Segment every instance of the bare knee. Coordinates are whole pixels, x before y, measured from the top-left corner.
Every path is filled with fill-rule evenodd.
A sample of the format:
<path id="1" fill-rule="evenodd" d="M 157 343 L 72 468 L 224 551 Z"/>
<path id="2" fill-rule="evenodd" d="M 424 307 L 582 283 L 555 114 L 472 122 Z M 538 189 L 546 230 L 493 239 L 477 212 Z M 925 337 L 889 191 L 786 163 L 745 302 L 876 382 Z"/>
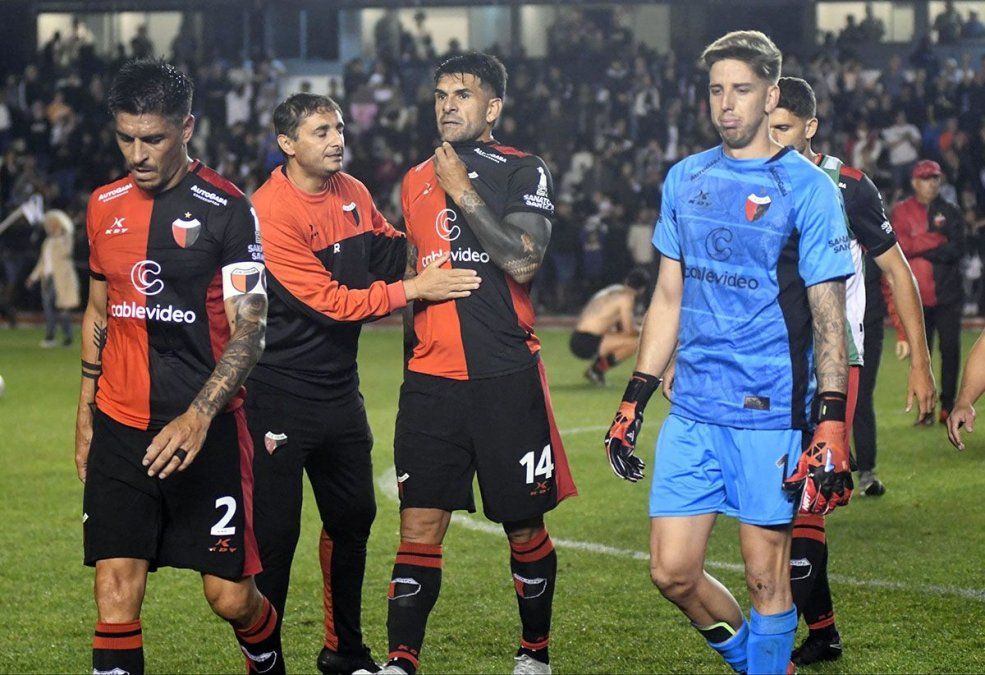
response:
<path id="1" fill-rule="evenodd" d="M 508 523 L 504 523 L 503 527 L 511 544 L 523 545 L 528 543 L 544 529 L 544 524 L 542 516 L 532 519 Z"/>
<path id="2" fill-rule="evenodd" d="M 254 624 L 263 604 L 262 598 L 251 577 L 237 582 L 206 575 L 203 579 L 204 594 L 208 603 L 215 614 L 238 628 L 244 628 Z"/>
<path id="3" fill-rule="evenodd" d="M 106 560 L 97 562 L 94 589 L 94 593 L 100 621 L 106 623 L 128 623 L 138 619 L 146 585 L 146 578 L 148 567 L 145 561 L 128 561 L 124 563 Z"/>
<path id="4" fill-rule="evenodd" d="M 450 520 L 450 513 L 439 509 L 409 508 L 401 511 L 400 537 L 402 542 L 437 545 L 442 542 Z"/>
<path id="5" fill-rule="evenodd" d="M 650 571 L 651 580 L 665 598 L 676 604 L 685 602 L 694 595 L 701 577 L 702 571 L 695 572 L 680 566 L 666 565 L 658 562 L 651 564 Z"/>

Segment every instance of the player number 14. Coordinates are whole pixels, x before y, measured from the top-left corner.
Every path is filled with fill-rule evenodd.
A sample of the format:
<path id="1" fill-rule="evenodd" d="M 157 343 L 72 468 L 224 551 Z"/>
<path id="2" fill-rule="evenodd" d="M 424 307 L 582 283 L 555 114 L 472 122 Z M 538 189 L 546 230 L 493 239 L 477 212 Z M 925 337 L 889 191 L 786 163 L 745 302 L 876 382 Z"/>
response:
<path id="1" fill-rule="evenodd" d="M 532 484 L 535 482 L 535 477 L 541 476 L 546 480 L 552 478 L 554 471 L 554 464 L 552 458 L 551 447 L 549 443 L 542 449 L 540 457 L 535 466 L 535 451 L 530 451 L 523 456 L 519 462 L 526 470 L 526 484 Z"/>

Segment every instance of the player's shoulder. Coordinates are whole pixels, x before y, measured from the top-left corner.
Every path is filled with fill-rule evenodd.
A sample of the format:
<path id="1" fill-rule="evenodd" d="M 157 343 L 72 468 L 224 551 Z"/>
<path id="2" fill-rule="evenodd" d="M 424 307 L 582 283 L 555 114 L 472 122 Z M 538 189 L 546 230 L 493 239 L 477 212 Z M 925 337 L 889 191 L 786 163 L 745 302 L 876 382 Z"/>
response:
<path id="1" fill-rule="evenodd" d="M 670 167 L 665 180 L 676 182 L 697 182 L 723 160 L 723 153 L 720 145 L 685 157 Z"/>
<path id="2" fill-rule="evenodd" d="M 95 189 L 91 194 L 89 201 L 90 208 L 100 208 L 101 206 L 125 197 L 138 189 L 129 173 L 124 177 Z"/>
<path id="3" fill-rule="evenodd" d="M 192 197 L 214 206 L 227 207 L 236 203 L 248 203 L 247 197 L 234 183 L 200 162 L 196 162 L 190 173 L 190 180 L 189 191 Z"/>
<path id="4" fill-rule="evenodd" d="M 362 181 L 348 173 L 341 171 L 335 174 L 334 179 L 335 186 L 340 196 L 356 198 L 371 199 L 370 193 L 368 189 Z"/>
<path id="5" fill-rule="evenodd" d="M 817 189 L 825 193 L 837 192 L 837 187 L 835 183 L 823 169 L 788 145 L 773 160 L 784 168 L 795 183 L 794 194 L 808 199 Z"/>

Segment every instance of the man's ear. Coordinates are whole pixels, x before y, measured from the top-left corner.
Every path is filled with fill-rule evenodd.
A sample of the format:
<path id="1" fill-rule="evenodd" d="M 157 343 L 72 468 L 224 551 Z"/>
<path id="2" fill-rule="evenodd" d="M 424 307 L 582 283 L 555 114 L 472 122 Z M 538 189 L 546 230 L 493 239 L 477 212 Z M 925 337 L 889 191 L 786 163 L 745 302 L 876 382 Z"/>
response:
<path id="1" fill-rule="evenodd" d="M 494 124 L 501 115 L 503 106 L 503 99 L 498 97 L 490 99 L 487 105 L 486 120 L 487 124 Z"/>
<path id="2" fill-rule="evenodd" d="M 288 157 L 292 157 L 296 154 L 293 145 L 295 141 L 285 134 L 278 134 L 277 138 L 277 142 L 284 155 Z"/>

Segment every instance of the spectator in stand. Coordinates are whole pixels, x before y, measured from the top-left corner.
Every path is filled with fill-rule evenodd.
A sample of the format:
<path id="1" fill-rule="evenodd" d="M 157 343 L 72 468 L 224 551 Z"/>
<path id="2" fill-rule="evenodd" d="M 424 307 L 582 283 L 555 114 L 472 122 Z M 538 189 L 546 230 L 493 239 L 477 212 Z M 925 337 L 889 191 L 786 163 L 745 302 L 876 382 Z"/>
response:
<path id="1" fill-rule="evenodd" d="M 961 27 L 961 40 L 981 40 L 985 39 L 985 26 L 980 19 L 977 11 L 971 10 L 968 19 Z"/>
<path id="2" fill-rule="evenodd" d="M 62 345 L 67 347 L 73 343 L 71 310 L 79 306 L 79 283 L 72 257 L 74 228 L 72 221 L 63 210 L 50 210 L 44 214 L 44 228 L 46 236 L 42 244 L 37 264 L 26 280 L 26 285 L 30 288 L 40 282 L 42 302 L 46 328 L 45 337 L 39 345 L 43 348 L 57 347 L 56 332 L 59 327 L 62 332 Z"/>
<path id="3" fill-rule="evenodd" d="M 889 154 L 889 160 L 896 188 L 904 185 L 919 155 L 921 137 L 919 129 L 908 121 L 906 113 L 900 109 L 895 115 L 894 124 L 883 130 L 882 138 L 888 148 Z"/>
<path id="4" fill-rule="evenodd" d="M 944 11 L 936 17 L 933 24 L 933 28 L 937 33 L 937 43 L 945 45 L 952 45 L 958 43 L 961 33 L 962 23 L 960 15 L 954 6 L 953 0 L 946 0 Z"/>
<path id="5" fill-rule="evenodd" d="M 885 27 L 883 21 L 875 16 L 872 2 L 866 2 L 865 7 L 865 17 L 859 26 L 862 41 L 868 43 L 873 43 L 882 42 L 885 32 Z M 784 71 L 786 74 L 788 70 L 785 65 Z"/>
<path id="6" fill-rule="evenodd" d="M 921 160 L 913 166 L 911 182 L 914 194 L 894 207 L 891 216 L 891 223 L 904 253 L 918 282 L 923 308 L 928 345 L 932 351 L 935 332 L 939 337 L 941 357 L 941 409 L 939 421 L 944 424 L 954 405 L 960 361 L 960 336 L 963 305 L 963 281 L 960 263 L 966 252 L 965 227 L 961 212 L 956 206 L 942 199 L 939 195 L 943 173 L 939 164 L 931 160 Z M 931 413 L 918 419 L 916 424 L 933 425 L 935 415 Z"/>

